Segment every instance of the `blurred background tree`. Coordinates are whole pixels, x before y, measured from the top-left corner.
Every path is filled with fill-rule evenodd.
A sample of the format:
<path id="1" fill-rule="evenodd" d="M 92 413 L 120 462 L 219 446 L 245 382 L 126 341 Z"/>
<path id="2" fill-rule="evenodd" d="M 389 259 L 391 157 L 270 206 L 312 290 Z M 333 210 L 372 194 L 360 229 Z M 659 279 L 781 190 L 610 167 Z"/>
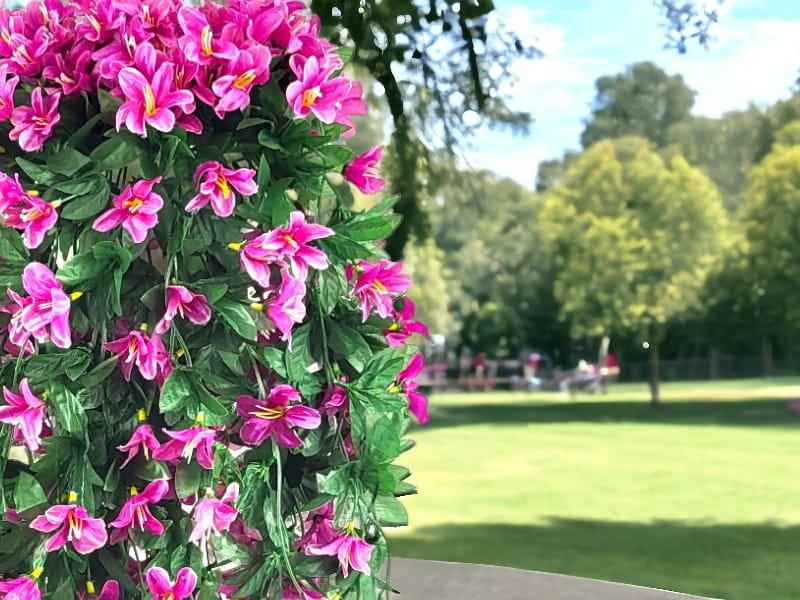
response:
<path id="1" fill-rule="evenodd" d="M 653 405 L 659 403 L 659 347 L 669 323 L 698 305 L 707 275 L 722 249 L 727 220 L 716 188 L 710 179 L 677 155 L 666 165 L 647 140 L 638 136 L 600 141 L 588 149 L 568 170 L 564 182 L 549 190 L 540 219 L 540 226 L 551 246 L 556 265 L 554 289 L 563 317 L 570 322 L 573 338 L 586 338 L 635 333 L 648 342 L 651 361 L 651 397 Z"/>

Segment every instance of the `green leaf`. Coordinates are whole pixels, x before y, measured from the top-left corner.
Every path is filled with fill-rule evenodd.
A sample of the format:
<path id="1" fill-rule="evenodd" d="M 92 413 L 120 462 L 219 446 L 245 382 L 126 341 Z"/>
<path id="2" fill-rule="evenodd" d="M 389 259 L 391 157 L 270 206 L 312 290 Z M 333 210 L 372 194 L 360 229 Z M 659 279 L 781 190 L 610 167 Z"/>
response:
<path id="1" fill-rule="evenodd" d="M 108 284 L 108 278 L 116 272 L 124 272 L 129 268 L 132 257 L 129 252 L 117 243 L 109 241 L 103 241 L 94 245 L 91 251 L 85 252 L 73 257 L 58 269 L 56 276 L 65 286 L 77 286 L 84 283 L 101 281 Z M 84 290 L 87 286 L 81 286 Z"/>
<path id="2" fill-rule="evenodd" d="M 53 185 L 54 189 L 69 195 L 82 196 L 93 192 L 99 189 L 104 185 L 108 185 L 106 180 L 103 176 L 96 173 L 92 173 L 80 177 L 60 182 Z"/>
<path id="3" fill-rule="evenodd" d="M 68 177 L 73 175 L 83 167 L 90 162 L 89 158 L 80 152 L 70 147 L 64 147 L 56 153 L 48 157 L 47 162 L 47 167 L 52 171 Z"/>
<path id="4" fill-rule="evenodd" d="M 334 229 L 337 233 L 357 242 L 370 241 L 378 241 L 386 238 L 394 231 L 401 221 L 400 215 L 386 215 L 382 216 L 376 216 L 372 218 L 352 221 L 335 226 Z"/>
<path id="5" fill-rule="evenodd" d="M 165 381 L 160 394 L 159 403 L 160 412 L 180 412 L 185 410 L 190 404 L 193 397 L 192 381 L 189 372 L 183 368 L 179 367 L 174 370 Z"/>
<path id="6" fill-rule="evenodd" d="M 83 408 L 77 396 L 64 386 L 60 384 L 52 383 L 49 390 L 48 403 L 52 408 L 57 420 L 65 431 L 74 437 L 83 437 L 86 426 L 86 415 Z"/>
<path id="7" fill-rule="evenodd" d="M 240 130 L 264 124 L 270 122 L 265 118 L 255 117 L 242 119 L 239 123 L 235 129 Z"/>
<path id="8" fill-rule="evenodd" d="M 199 488 L 202 475 L 202 468 L 198 463 L 194 462 L 188 463 L 181 461 L 177 467 L 175 477 L 175 485 L 177 494 L 179 498 L 185 498 L 193 495 L 197 493 Z"/>
<path id="9" fill-rule="evenodd" d="M 406 509 L 400 501 L 393 496 L 383 495 L 376 497 L 373 508 L 378 519 L 383 526 L 392 527 L 399 527 L 408 525 L 408 514 Z"/>
<path id="10" fill-rule="evenodd" d="M 228 290 L 228 285 L 222 282 L 210 280 L 202 280 L 204 281 L 199 281 L 192 285 L 193 290 L 198 293 L 203 294 L 209 304 L 214 304 L 224 297 Z"/>
<path id="11" fill-rule="evenodd" d="M 212 306 L 216 313 L 230 329 L 245 339 L 255 341 L 257 338 L 257 329 L 255 320 L 251 310 L 247 306 L 229 299 L 222 299 Z"/>
<path id="12" fill-rule="evenodd" d="M 18 232 L 8 227 L 0 227 L 0 256 L 3 262 L 10 264 L 24 266 L 29 260 L 29 253 L 22 242 L 22 238 Z"/>
<path id="13" fill-rule="evenodd" d="M 123 133 L 118 133 L 95 148 L 90 157 L 93 162 L 96 169 L 102 171 L 117 169 L 125 167 L 136 160 L 137 156 L 137 151 L 136 144 L 131 135 Z"/>
<path id="14" fill-rule="evenodd" d="M 259 161 L 259 165 L 257 175 L 257 184 L 259 192 L 263 194 L 268 190 L 271 176 L 271 169 L 266 157 L 262 154 Z"/>
<path id="15" fill-rule="evenodd" d="M 13 493 L 14 505 L 17 511 L 21 513 L 40 505 L 47 503 L 47 498 L 39 482 L 31 475 L 24 471 L 19 474 Z"/>
<path id="16" fill-rule="evenodd" d="M 92 388 L 100 384 L 107 379 L 117 366 L 118 360 L 117 356 L 113 356 L 98 364 L 81 379 L 81 384 L 86 388 Z"/>
<path id="17" fill-rule="evenodd" d="M 329 315 L 334 309 L 341 298 L 345 296 L 346 292 L 346 285 L 343 270 L 340 265 L 331 265 L 329 268 L 319 272 L 318 277 L 318 292 L 317 296 L 320 308 L 324 315 Z"/>
<path id="18" fill-rule="evenodd" d="M 75 587 L 68 577 L 62 580 L 54 592 L 50 595 L 50 600 L 75 600 Z"/>
<path id="19" fill-rule="evenodd" d="M 88 192 L 84 195 L 69 201 L 65 205 L 60 211 L 60 216 L 69 220 L 84 220 L 93 217 L 102 211 L 107 205 L 111 194 L 108 182 L 103 177 L 95 180 L 92 191 Z"/>
<path id="20" fill-rule="evenodd" d="M 343 324 L 330 319 L 326 320 L 328 343 L 329 347 L 335 352 L 339 354 L 359 372 L 363 371 L 366 364 L 372 356 L 372 352 L 368 344 L 362 335 L 357 330 L 344 324 Z"/>
<path id="21" fill-rule="evenodd" d="M 71 381 L 77 381 L 89 367 L 91 363 L 91 358 L 88 353 L 76 350 L 67 354 L 62 362 L 64 372 Z"/>
<path id="22" fill-rule="evenodd" d="M 45 185 L 49 185 L 54 181 L 55 177 L 54 173 L 44 166 L 36 164 L 24 158 L 18 157 L 15 160 L 24 173 L 36 184 Z"/>
<path id="23" fill-rule="evenodd" d="M 373 356 L 366 365 L 362 374 L 354 383 L 354 387 L 363 390 L 385 390 L 392 384 L 396 377 L 398 372 L 402 369 L 406 361 L 405 354 L 407 350 L 403 347 L 385 349 Z"/>

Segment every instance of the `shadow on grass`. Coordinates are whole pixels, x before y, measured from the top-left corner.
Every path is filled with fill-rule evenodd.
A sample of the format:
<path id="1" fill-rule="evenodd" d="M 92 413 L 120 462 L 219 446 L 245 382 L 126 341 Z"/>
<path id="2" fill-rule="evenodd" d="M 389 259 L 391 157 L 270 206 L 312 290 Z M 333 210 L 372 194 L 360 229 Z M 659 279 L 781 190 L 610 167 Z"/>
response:
<path id="1" fill-rule="evenodd" d="M 788 401 L 784 399 L 766 399 L 747 401 L 670 401 L 654 409 L 646 403 L 628 402 L 574 402 L 534 404 L 508 403 L 501 402 L 458 406 L 436 406 L 435 397 L 431 403 L 431 420 L 424 428 L 450 427 L 477 424 L 510 424 L 575 422 L 608 423 L 657 423 L 691 425 L 769 426 L 800 426 L 800 417 L 790 414 L 787 409 Z"/>
<path id="2" fill-rule="evenodd" d="M 408 535 L 398 536 L 391 540 L 392 553 L 402 557 L 500 565 L 635 584 L 730 600 L 786 600 L 800 598 L 800 579 L 797 568 L 800 534 L 800 526 L 783 527 L 770 524 L 710 524 L 667 521 L 648 523 L 611 522 L 554 518 L 543 525 L 473 524 L 453 524 L 419 529 Z"/>

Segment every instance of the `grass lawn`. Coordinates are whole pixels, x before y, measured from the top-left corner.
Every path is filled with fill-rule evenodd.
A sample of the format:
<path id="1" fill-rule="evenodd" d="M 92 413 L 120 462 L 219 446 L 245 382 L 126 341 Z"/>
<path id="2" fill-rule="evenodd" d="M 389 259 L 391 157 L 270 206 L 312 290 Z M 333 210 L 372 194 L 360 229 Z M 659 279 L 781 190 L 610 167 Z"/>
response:
<path id="1" fill-rule="evenodd" d="M 432 397 L 432 423 L 411 433 L 419 444 L 399 461 L 411 469 L 421 494 L 405 499 L 413 526 L 393 534 L 393 548 L 398 556 L 501 565 L 624 582 L 732 600 L 779 600 L 800 598 L 800 417 L 787 414 L 787 400 L 800 398 L 800 378 L 665 384 L 661 409 L 650 409 L 645 385 L 617 385 L 605 396 L 580 395 L 572 400 L 557 394 L 498 393 L 442 394 Z"/>

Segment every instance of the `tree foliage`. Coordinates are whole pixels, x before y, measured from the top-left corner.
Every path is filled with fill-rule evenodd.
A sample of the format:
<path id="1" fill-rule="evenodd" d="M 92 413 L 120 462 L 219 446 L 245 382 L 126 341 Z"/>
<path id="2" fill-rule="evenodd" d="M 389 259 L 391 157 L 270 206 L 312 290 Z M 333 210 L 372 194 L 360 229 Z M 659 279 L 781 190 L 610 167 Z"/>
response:
<path id="1" fill-rule="evenodd" d="M 716 188 L 706 176 L 677 155 L 666 165 L 646 140 L 639 137 L 598 142 L 576 160 L 569 170 L 563 183 L 550 190 L 540 217 L 542 229 L 551 245 L 556 264 L 555 295 L 560 304 L 562 317 L 569 321 L 575 338 L 615 334 L 639 333 L 657 343 L 668 323 L 697 305 L 707 275 L 722 246 L 726 219 Z"/>

